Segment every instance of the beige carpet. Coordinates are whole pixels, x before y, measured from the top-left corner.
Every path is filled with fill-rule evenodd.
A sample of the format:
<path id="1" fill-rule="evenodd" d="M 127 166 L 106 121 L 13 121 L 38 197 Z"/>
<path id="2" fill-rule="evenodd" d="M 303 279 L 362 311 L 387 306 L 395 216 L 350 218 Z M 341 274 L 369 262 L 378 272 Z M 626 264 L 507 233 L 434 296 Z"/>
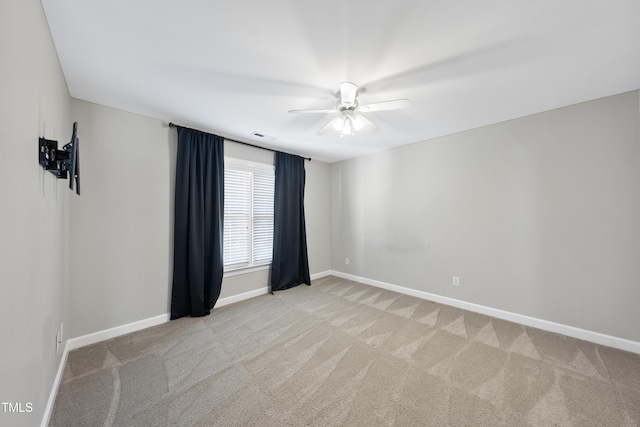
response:
<path id="1" fill-rule="evenodd" d="M 73 351 L 69 355 L 51 419 L 51 426 L 350 426 L 640 426 L 640 356 L 329 276 L 307 285 L 216 309 L 206 318 L 185 318 Z"/>

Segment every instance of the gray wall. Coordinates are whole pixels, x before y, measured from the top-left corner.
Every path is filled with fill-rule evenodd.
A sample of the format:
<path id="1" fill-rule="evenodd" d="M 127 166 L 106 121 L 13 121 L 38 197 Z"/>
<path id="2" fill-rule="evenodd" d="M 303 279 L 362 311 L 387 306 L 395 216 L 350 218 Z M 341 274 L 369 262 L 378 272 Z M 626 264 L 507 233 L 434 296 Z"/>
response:
<path id="1" fill-rule="evenodd" d="M 163 125 L 161 121 L 75 99 L 72 103 L 72 115 L 80 124 L 83 195 L 71 206 L 74 225 L 71 274 L 70 337 L 76 337 L 164 314 L 169 312 L 173 251 L 173 190 L 176 144 L 176 131 Z M 330 216 L 330 165 L 321 162 L 307 162 L 307 190 L 306 195 L 308 238 L 311 273 L 330 270 L 330 245 L 328 235 Z M 268 284 L 268 269 L 224 278 L 221 298 L 231 297 L 242 293 L 265 288 Z M 225 146 L 225 155 L 272 164 L 274 153 L 228 142 Z"/>
<path id="2" fill-rule="evenodd" d="M 75 337 L 167 313 L 169 296 L 169 277 L 172 266 L 172 179 L 175 162 L 175 132 L 153 119 L 73 99 L 72 104 L 72 117 L 79 122 L 79 130 L 82 178 L 82 196 L 72 205 L 72 217 L 74 228 L 72 236 L 71 293 L 69 338 Z"/>
<path id="3" fill-rule="evenodd" d="M 61 146 L 70 140 L 72 125 L 70 113 L 70 98 L 39 0 L 3 0 L 0 5 L 0 220 L 0 322 L 2 326 L 2 341 L 0 353 L 0 402 L 21 403 L 24 410 L 27 402 L 32 404 L 33 411 L 29 413 L 5 413 L 0 407 L 0 426 L 32 426 L 40 423 L 62 354 L 56 354 L 55 337 L 62 321 L 68 326 L 67 309 L 69 264 L 68 207 L 73 196 L 67 188 L 67 181 L 57 180 L 52 174 L 44 172 L 38 163 L 37 144 L 39 135 L 58 140 Z"/>
<path id="4" fill-rule="evenodd" d="M 640 342 L 640 279 L 640 130 L 639 92 L 635 91 L 382 152 L 374 155 L 332 164 L 332 269 L 345 273 Z M 452 276 L 460 276 L 460 288 L 452 287 Z"/>

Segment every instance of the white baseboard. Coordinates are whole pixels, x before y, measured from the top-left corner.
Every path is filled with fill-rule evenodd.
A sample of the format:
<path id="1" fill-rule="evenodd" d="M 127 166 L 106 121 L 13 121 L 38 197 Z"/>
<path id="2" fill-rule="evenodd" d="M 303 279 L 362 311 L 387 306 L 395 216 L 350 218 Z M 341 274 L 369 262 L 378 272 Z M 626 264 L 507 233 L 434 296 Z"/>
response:
<path id="1" fill-rule="evenodd" d="M 388 290 L 447 305 L 482 314 L 509 321 L 579 339 L 614 348 L 640 354 L 640 342 L 633 341 L 626 339 L 591 331 L 549 321 L 515 313 L 467 302 L 395 285 L 337 271 L 331 271 L 330 275 Z"/>
<path id="2" fill-rule="evenodd" d="M 74 338 L 69 339 L 67 345 L 69 351 L 92 344 L 103 341 L 160 324 L 168 322 L 171 314 L 167 313 L 153 317 L 141 320 L 89 334 Z"/>
<path id="3" fill-rule="evenodd" d="M 258 296 L 268 294 L 270 291 L 269 286 L 240 294 L 218 299 L 216 303 L 215 307 L 220 307 L 237 302 L 241 301 Z M 328 270 L 323 272 L 311 274 L 310 278 L 312 281 L 328 276 L 332 274 L 332 270 Z"/>
<path id="4" fill-rule="evenodd" d="M 258 296 L 267 294 L 269 291 L 269 287 L 262 288 L 246 292 L 228 297 L 218 299 L 215 305 L 214 309 L 237 302 L 238 302 Z"/>
<path id="5" fill-rule="evenodd" d="M 328 270 L 323 272 L 312 274 L 311 273 L 310 278 L 312 281 L 315 280 L 332 275 L 333 272 L 330 270 Z"/>
<path id="6" fill-rule="evenodd" d="M 66 340 L 63 352 L 52 387 L 44 412 L 43 417 L 41 423 L 41 427 L 47 427 L 49 423 L 51 414 L 57 393 L 61 380 L 64 369 L 66 363 L 69 350 L 69 340 Z"/>

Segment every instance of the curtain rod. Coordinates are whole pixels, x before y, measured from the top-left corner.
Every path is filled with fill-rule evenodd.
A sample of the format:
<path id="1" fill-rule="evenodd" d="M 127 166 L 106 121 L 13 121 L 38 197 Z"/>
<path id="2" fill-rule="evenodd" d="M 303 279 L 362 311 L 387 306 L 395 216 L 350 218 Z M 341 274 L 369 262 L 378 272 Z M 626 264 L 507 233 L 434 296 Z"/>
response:
<path id="1" fill-rule="evenodd" d="M 249 143 L 236 140 L 224 137 L 222 137 L 226 140 L 237 143 L 245 145 L 252 147 L 269 151 L 273 152 L 277 152 L 280 150 L 270 149 L 272 148 L 263 147 Z M 170 121 L 169 126 L 170 128 L 179 127 L 181 127 L 198 131 L 199 132 L 203 132 L 201 131 L 196 129 L 184 127 L 184 126 L 177 125 L 171 122 Z M 298 156 L 306 160 L 310 161 L 313 159 L 309 157 Z M 207 133 L 209 132 L 204 132 Z"/>

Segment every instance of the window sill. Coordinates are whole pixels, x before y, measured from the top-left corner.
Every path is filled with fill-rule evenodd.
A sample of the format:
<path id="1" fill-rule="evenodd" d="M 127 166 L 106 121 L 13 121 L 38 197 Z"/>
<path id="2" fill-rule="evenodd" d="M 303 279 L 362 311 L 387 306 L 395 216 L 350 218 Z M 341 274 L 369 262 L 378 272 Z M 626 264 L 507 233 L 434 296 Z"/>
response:
<path id="1" fill-rule="evenodd" d="M 229 277 L 256 272 L 264 270 L 268 270 L 270 268 L 270 264 L 263 264 L 263 265 L 234 268 L 234 269 L 225 270 L 223 276 L 225 277 Z"/>

